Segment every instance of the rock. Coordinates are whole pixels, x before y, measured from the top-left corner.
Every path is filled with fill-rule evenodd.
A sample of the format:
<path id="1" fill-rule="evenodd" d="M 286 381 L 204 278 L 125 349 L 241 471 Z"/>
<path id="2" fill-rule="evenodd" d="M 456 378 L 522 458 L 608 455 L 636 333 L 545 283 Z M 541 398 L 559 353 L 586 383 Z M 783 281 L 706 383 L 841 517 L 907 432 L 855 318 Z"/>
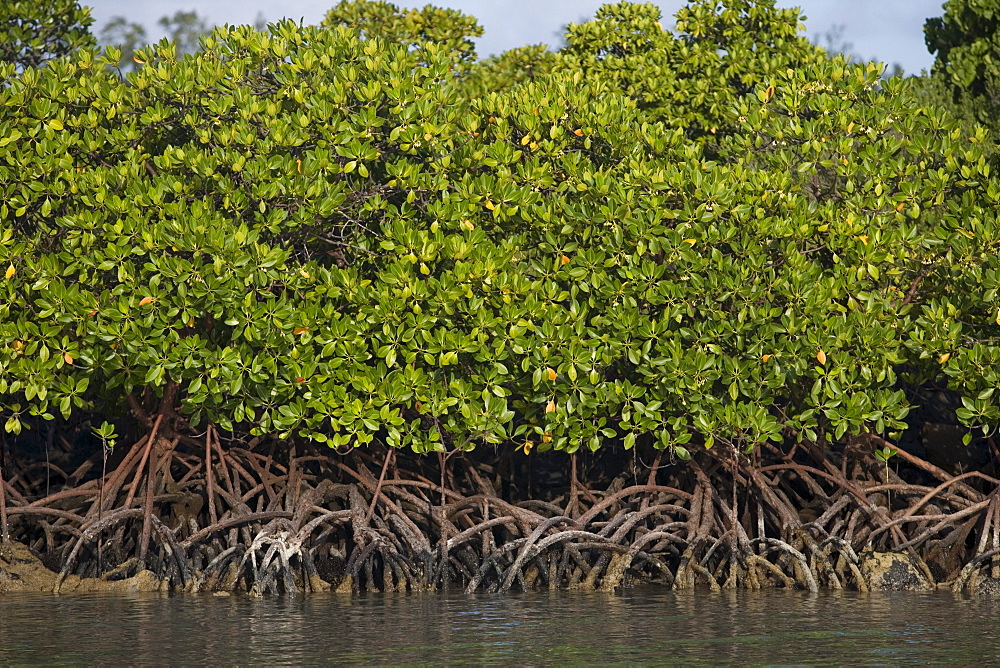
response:
<path id="1" fill-rule="evenodd" d="M 0 594 L 12 592 L 53 592 L 58 574 L 50 570 L 25 545 L 15 542 L 0 543 Z M 149 570 L 141 570 L 133 576 L 114 580 L 99 578 L 80 578 L 74 575 L 68 576 L 60 586 L 60 593 L 105 592 L 151 592 L 164 591 L 170 586 L 168 582 L 159 578 Z"/>
<path id="2" fill-rule="evenodd" d="M 871 591 L 929 590 L 934 588 L 934 584 L 930 582 L 925 574 L 925 569 L 918 560 L 907 554 L 888 552 L 876 552 L 870 549 L 866 549 L 861 553 L 859 567 L 862 575 Z"/>
<path id="3" fill-rule="evenodd" d="M 1000 596 L 1000 578 L 994 577 L 987 577 L 980 579 L 976 586 L 975 590 L 976 596 L 982 596 L 995 597 Z"/>
<path id="4" fill-rule="evenodd" d="M 56 574 L 48 569 L 44 565 L 25 545 L 15 542 L 0 543 L 0 594 L 11 592 L 27 592 L 52 591 L 56 578 Z"/>
<path id="5" fill-rule="evenodd" d="M 157 577 L 153 572 L 146 570 L 141 570 L 133 576 L 114 580 L 107 580 L 103 578 L 83 578 L 73 575 L 68 575 L 59 588 L 59 593 L 63 594 L 74 593 L 94 593 L 103 592 L 124 593 L 169 591 L 169 583 Z"/>

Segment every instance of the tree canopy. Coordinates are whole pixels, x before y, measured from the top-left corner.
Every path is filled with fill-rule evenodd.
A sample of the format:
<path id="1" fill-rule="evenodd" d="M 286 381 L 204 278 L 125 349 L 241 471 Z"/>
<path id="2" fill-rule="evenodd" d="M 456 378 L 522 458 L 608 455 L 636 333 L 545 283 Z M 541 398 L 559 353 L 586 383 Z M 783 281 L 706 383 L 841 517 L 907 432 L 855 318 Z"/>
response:
<path id="1" fill-rule="evenodd" d="M 9 0 L 0 7 L 0 63 L 10 63 L 20 70 L 40 66 L 49 60 L 69 55 L 80 49 L 94 46 L 94 40 L 88 29 L 93 22 L 88 8 L 82 7 L 77 0 Z"/>
<path id="2" fill-rule="evenodd" d="M 748 451 L 766 440 L 822 440 L 900 430 L 914 401 L 907 389 L 933 378 L 966 393 L 965 422 L 992 430 L 1000 414 L 994 403 L 998 329 L 996 189 L 984 129 L 965 130 L 940 109 L 918 106 L 910 82 L 881 78 L 882 65 L 833 59 L 799 35 L 799 15 L 768 0 L 693 1 L 679 12 L 672 32 L 652 4 L 607 4 L 592 21 L 570 27 L 560 53 L 529 47 L 476 63 L 469 38 L 481 32 L 475 20 L 447 9 L 400 10 L 384 2 L 342 2 L 315 28 L 281 21 L 261 33 L 248 26 L 216 28 L 197 53 L 182 55 L 168 41 L 135 53 L 145 65 L 122 81 L 107 70 L 121 55 L 85 49 L 44 69 L 0 70 L 0 271 L 0 413 L 9 432 L 42 418 L 158 412 L 192 427 L 209 422 L 239 433 L 294 435 L 342 446 L 378 440 L 423 452 L 489 444 L 570 451 L 614 441 L 653 443 L 685 458 L 691 448 L 726 443 Z"/>
<path id="3" fill-rule="evenodd" d="M 936 57 L 932 72 L 933 76 L 945 89 L 957 109 L 988 127 L 996 128 L 998 111 L 1000 107 L 1000 26 L 1000 4 L 993 0 L 949 0 L 943 4 L 944 16 L 928 19 L 924 27 L 927 47 Z"/>

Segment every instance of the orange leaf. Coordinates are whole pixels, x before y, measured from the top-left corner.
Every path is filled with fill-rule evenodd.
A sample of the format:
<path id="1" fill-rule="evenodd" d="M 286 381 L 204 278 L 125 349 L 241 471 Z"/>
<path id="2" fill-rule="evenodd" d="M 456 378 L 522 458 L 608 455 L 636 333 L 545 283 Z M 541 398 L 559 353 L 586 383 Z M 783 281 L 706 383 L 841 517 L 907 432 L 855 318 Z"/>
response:
<path id="1" fill-rule="evenodd" d="M 139 306 L 143 306 L 148 304 L 154 301 L 154 299 L 151 295 L 146 297 L 142 298 L 139 303 Z"/>
<path id="2" fill-rule="evenodd" d="M 556 408 L 556 404 L 554 400 L 549 400 L 546 406 L 546 408 L 545 412 L 548 413 L 555 412 Z"/>
<path id="3" fill-rule="evenodd" d="M 822 365 L 826 365 L 827 357 L 824 351 L 820 348 L 816 356 L 817 361 Z"/>
<path id="4" fill-rule="evenodd" d="M 567 256 L 562 254 L 561 259 L 561 264 L 565 265 L 571 262 L 571 259 Z"/>
<path id="5" fill-rule="evenodd" d="M 68 353 L 64 353 L 63 358 L 66 364 L 68 365 L 72 365 L 74 361 L 74 358 L 67 352 Z"/>
<path id="6" fill-rule="evenodd" d="M 772 358 L 774 356 L 771 354 L 766 354 L 761 357 L 763 362 L 766 362 Z"/>
<path id="7" fill-rule="evenodd" d="M 555 381 L 557 376 L 555 370 L 550 367 L 547 368 L 547 372 L 548 380 L 551 381 Z"/>
<path id="8" fill-rule="evenodd" d="M 577 129 L 573 131 L 573 134 L 579 137 L 584 135 L 582 134 L 584 134 L 582 129 Z"/>
<path id="9" fill-rule="evenodd" d="M 902 202 L 897 205 L 896 210 L 898 212 L 902 212 L 905 207 L 905 203 Z"/>
<path id="10" fill-rule="evenodd" d="M 297 383 L 303 383 L 305 379 L 303 379 L 305 378 L 300 376 L 295 379 L 296 384 Z"/>
<path id="11" fill-rule="evenodd" d="M 304 333 L 308 331 L 308 327 L 298 327 L 293 330 L 293 334 L 295 335 L 299 335 Z"/>

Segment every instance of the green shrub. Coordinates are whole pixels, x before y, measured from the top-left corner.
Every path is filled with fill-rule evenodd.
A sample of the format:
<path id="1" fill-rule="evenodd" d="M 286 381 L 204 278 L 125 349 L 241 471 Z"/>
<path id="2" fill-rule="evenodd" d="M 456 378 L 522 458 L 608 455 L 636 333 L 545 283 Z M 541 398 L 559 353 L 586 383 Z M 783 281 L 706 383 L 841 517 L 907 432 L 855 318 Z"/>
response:
<path id="1" fill-rule="evenodd" d="M 40 418 L 82 410 L 105 416 L 161 412 L 178 431 L 210 421 L 238 433 L 297 435 L 342 447 L 378 440 L 421 452 L 493 444 L 570 451 L 615 440 L 653 443 L 686 459 L 690 448 L 725 443 L 749 451 L 765 440 L 826 440 L 902 428 L 910 408 L 899 375 L 918 383 L 946 376 L 975 391 L 964 420 L 994 425 L 992 360 L 998 323 L 995 194 L 982 130 L 970 136 L 939 112 L 916 106 L 909 83 L 880 79 L 881 66 L 832 60 L 797 36 L 796 12 L 736 1 L 693 4 L 679 13 L 677 33 L 662 31 L 652 6 L 620 4 L 603 8 L 594 22 L 571 27 L 564 52 L 520 51 L 472 65 L 462 44 L 475 22 L 431 9 L 404 14 L 384 3 L 341 3 L 323 27 L 219 28 L 206 40 L 203 52 L 178 59 L 168 42 L 136 54 L 146 65 L 122 82 L 105 67 L 119 54 L 92 54 L 14 75 L 0 95 L 0 269 L 0 411 L 9 432 Z M 383 41 L 365 13 L 377 9 L 406 20 Z M 529 77 L 514 72 L 525 61 L 540 64 Z"/>

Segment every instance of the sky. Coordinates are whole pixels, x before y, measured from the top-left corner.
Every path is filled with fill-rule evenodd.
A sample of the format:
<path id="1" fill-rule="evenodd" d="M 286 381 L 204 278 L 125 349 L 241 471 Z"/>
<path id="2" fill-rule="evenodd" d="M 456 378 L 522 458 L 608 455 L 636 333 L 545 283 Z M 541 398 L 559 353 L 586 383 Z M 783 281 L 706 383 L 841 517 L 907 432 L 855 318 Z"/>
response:
<path id="1" fill-rule="evenodd" d="M 930 69 L 934 59 L 924 45 L 923 25 L 926 18 L 942 15 L 942 0 L 778 0 L 778 6 L 801 8 L 805 16 L 806 35 L 826 47 L 824 37 L 834 26 L 844 26 L 839 41 L 851 43 L 853 53 L 863 58 L 901 64 L 907 73 L 917 74 L 923 69 Z M 563 24 L 589 19 L 605 1 L 600 0 L 419 0 L 415 2 L 394 0 L 399 7 L 420 7 L 428 3 L 458 9 L 479 19 L 486 33 L 477 43 L 477 51 L 482 57 L 514 47 L 535 43 L 560 44 Z M 194 10 L 213 24 L 253 23 L 259 13 L 269 22 L 285 17 L 316 24 L 337 0 L 245 0 L 235 3 L 230 0 L 81 0 L 92 9 L 96 33 L 114 16 L 125 16 L 128 20 L 143 24 L 154 41 L 163 35 L 157 31 L 156 20 L 166 14 Z M 660 0 L 655 2 L 667 18 L 684 4 L 684 0 Z"/>

